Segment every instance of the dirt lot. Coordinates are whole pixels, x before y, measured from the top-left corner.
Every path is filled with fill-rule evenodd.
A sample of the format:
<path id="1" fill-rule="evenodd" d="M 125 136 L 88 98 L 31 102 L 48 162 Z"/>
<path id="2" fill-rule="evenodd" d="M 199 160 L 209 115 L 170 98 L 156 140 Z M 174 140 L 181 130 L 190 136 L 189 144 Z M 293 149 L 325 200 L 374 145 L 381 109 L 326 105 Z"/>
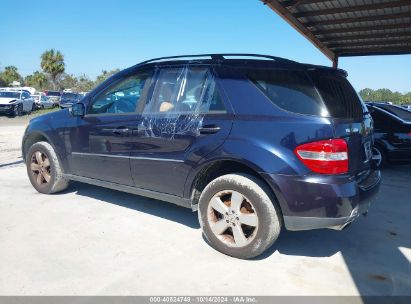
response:
<path id="1" fill-rule="evenodd" d="M 278 242 L 265 254 L 257 259 L 246 261 L 227 257 L 213 250 L 202 238 L 196 215 L 189 210 L 162 202 L 83 184 L 75 183 L 64 193 L 50 196 L 38 194 L 31 186 L 26 176 L 25 167 L 21 162 L 20 142 L 27 116 L 15 120 L 0 117 L 0 270 L 0 295 L 196 295 L 200 294 L 231 295 L 411 295 L 411 200 L 410 195 L 411 165 L 392 166 L 383 171 L 384 181 L 378 201 L 372 206 L 368 216 L 360 218 L 344 231 L 321 230 L 302 232 L 283 232 Z"/>

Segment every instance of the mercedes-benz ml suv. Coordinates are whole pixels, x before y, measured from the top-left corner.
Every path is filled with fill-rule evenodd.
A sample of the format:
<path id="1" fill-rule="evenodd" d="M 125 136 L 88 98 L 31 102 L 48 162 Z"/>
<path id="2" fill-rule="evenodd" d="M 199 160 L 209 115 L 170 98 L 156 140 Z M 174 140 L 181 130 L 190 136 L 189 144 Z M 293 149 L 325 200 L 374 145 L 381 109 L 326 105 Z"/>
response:
<path id="1" fill-rule="evenodd" d="M 87 183 L 166 201 L 198 211 L 198 216 L 204 235 L 213 247 L 226 254 L 241 258 L 250 258 L 260 254 L 274 243 L 282 229 L 299 230 L 322 228 L 342 229 L 367 210 L 379 189 L 381 177 L 372 160 L 373 130 L 372 120 L 364 105 L 346 78 L 346 72 L 338 69 L 305 64 L 270 56 L 242 54 L 216 54 L 196 56 L 177 56 L 150 60 L 121 71 L 101 84 L 71 108 L 51 113 L 32 119 L 24 134 L 22 149 L 30 181 L 37 191 L 48 194 L 67 189 L 70 180 Z"/>

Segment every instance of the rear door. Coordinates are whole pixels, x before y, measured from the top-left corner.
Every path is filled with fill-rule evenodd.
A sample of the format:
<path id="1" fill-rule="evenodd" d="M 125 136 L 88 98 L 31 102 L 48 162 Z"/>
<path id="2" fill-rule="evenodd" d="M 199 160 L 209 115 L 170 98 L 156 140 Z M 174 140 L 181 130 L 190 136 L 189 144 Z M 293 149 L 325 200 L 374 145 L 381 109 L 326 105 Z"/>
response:
<path id="1" fill-rule="evenodd" d="M 372 151 L 373 140 L 372 135 L 373 126 L 371 117 L 358 95 L 345 77 L 334 71 L 324 70 L 318 70 L 309 72 L 319 92 L 328 111 L 327 116 L 331 117 L 334 127 L 335 136 L 346 139 L 348 145 L 349 171 L 353 176 L 371 167 Z"/>
<path id="2" fill-rule="evenodd" d="M 137 140 L 136 149 L 132 151 L 130 159 L 132 175 L 136 187 L 179 196 L 183 195 L 184 186 L 188 173 L 201 158 L 221 145 L 230 132 L 232 121 L 232 115 L 227 112 L 212 72 L 208 66 L 191 65 L 187 66 L 162 68 L 157 71 L 156 83 L 153 89 L 151 98 L 142 110 L 142 119 L 139 128 L 139 136 Z"/>

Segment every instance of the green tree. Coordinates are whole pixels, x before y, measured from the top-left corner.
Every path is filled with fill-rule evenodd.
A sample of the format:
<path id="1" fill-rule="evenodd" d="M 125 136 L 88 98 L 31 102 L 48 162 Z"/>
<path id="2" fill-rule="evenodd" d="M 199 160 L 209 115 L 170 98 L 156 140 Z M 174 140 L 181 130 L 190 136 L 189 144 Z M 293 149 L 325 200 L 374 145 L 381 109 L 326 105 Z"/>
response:
<path id="1" fill-rule="evenodd" d="M 26 76 L 24 81 L 25 85 L 36 88 L 36 90 L 41 91 L 47 88 L 48 84 L 48 80 L 46 74 L 43 74 L 45 73 L 39 71 L 35 71 L 33 74 Z"/>
<path id="2" fill-rule="evenodd" d="M 7 86 L 12 84 L 13 81 L 17 81 L 21 82 L 22 80 L 22 78 L 18 71 L 17 67 L 13 66 L 6 66 L 3 72 L 1 73 L 0 74 L 0 78 L 2 79 L 3 85 Z"/>
<path id="3" fill-rule="evenodd" d="M 51 50 L 46 50 L 41 56 L 41 67 L 45 73 L 49 74 L 52 82 L 53 88 L 56 89 L 57 87 L 57 81 L 59 76 L 63 73 L 64 73 L 65 69 L 64 57 L 62 53 L 53 49 L 49 49 Z"/>
<path id="4" fill-rule="evenodd" d="M 387 101 L 391 102 L 395 104 L 411 103 L 411 92 L 403 94 L 399 92 L 393 92 L 390 90 L 386 88 L 378 89 L 379 90 L 374 90 L 367 88 L 360 90 L 359 93 L 360 95 L 364 101 Z"/>
<path id="5" fill-rule="evenodd" d="M 82 92 L 86 92 L 91 90 L 95 86 L 95 82 L 90 79 L 89 77 L 84 74 L 82 74 L 77 78 L 78 82 L 77 90 Z"/>
<path id="6" fill-rule="evenodd" d="M 78 80 L 74 75 L 63 73 L 60 78 L 59 85 L 60 89 L 68 89 L 77 90 L 79 81 Z"/>
<path id="7" fill-rule="evenodd" d="M 96 77 L 95 85 L 97 85 L 104 81 L 111 76 L 120 71 L 119 69 L 115 69 L 110 71 L 102 70 L 102 73 Z"/>

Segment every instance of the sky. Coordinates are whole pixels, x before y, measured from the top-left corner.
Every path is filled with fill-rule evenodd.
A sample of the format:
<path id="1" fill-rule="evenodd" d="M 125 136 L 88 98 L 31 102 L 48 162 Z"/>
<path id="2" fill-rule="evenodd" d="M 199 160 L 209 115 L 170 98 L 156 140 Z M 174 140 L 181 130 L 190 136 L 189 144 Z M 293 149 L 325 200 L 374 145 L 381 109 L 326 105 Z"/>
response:
<path id="1" fill-rule="evenodd" d="M 40 69 L 40 55 L 47 49 L 53 48 L 62 52 L 65 57 L 66 72 L 76 75 L 85 74 L 94 79 L 102 70 L 123 69 L 144 60 L 156 57 L 186 54 L 215 53 L 253 53 L 268 54 L 303 62 L 330 66 L 331 62 L 316 48 L 270 9 L 258 0 L 83 0 L 25 0 L 0 0 L 0 70 L 9 65 L 16 65 L 23 77 Z M 350 81 L 357 90 L 368 87 L 373 89 L 386 88 L 404 93 L 411 91 L 411 55 L 339 58 L 339 67 L 348 71 Z"/>

